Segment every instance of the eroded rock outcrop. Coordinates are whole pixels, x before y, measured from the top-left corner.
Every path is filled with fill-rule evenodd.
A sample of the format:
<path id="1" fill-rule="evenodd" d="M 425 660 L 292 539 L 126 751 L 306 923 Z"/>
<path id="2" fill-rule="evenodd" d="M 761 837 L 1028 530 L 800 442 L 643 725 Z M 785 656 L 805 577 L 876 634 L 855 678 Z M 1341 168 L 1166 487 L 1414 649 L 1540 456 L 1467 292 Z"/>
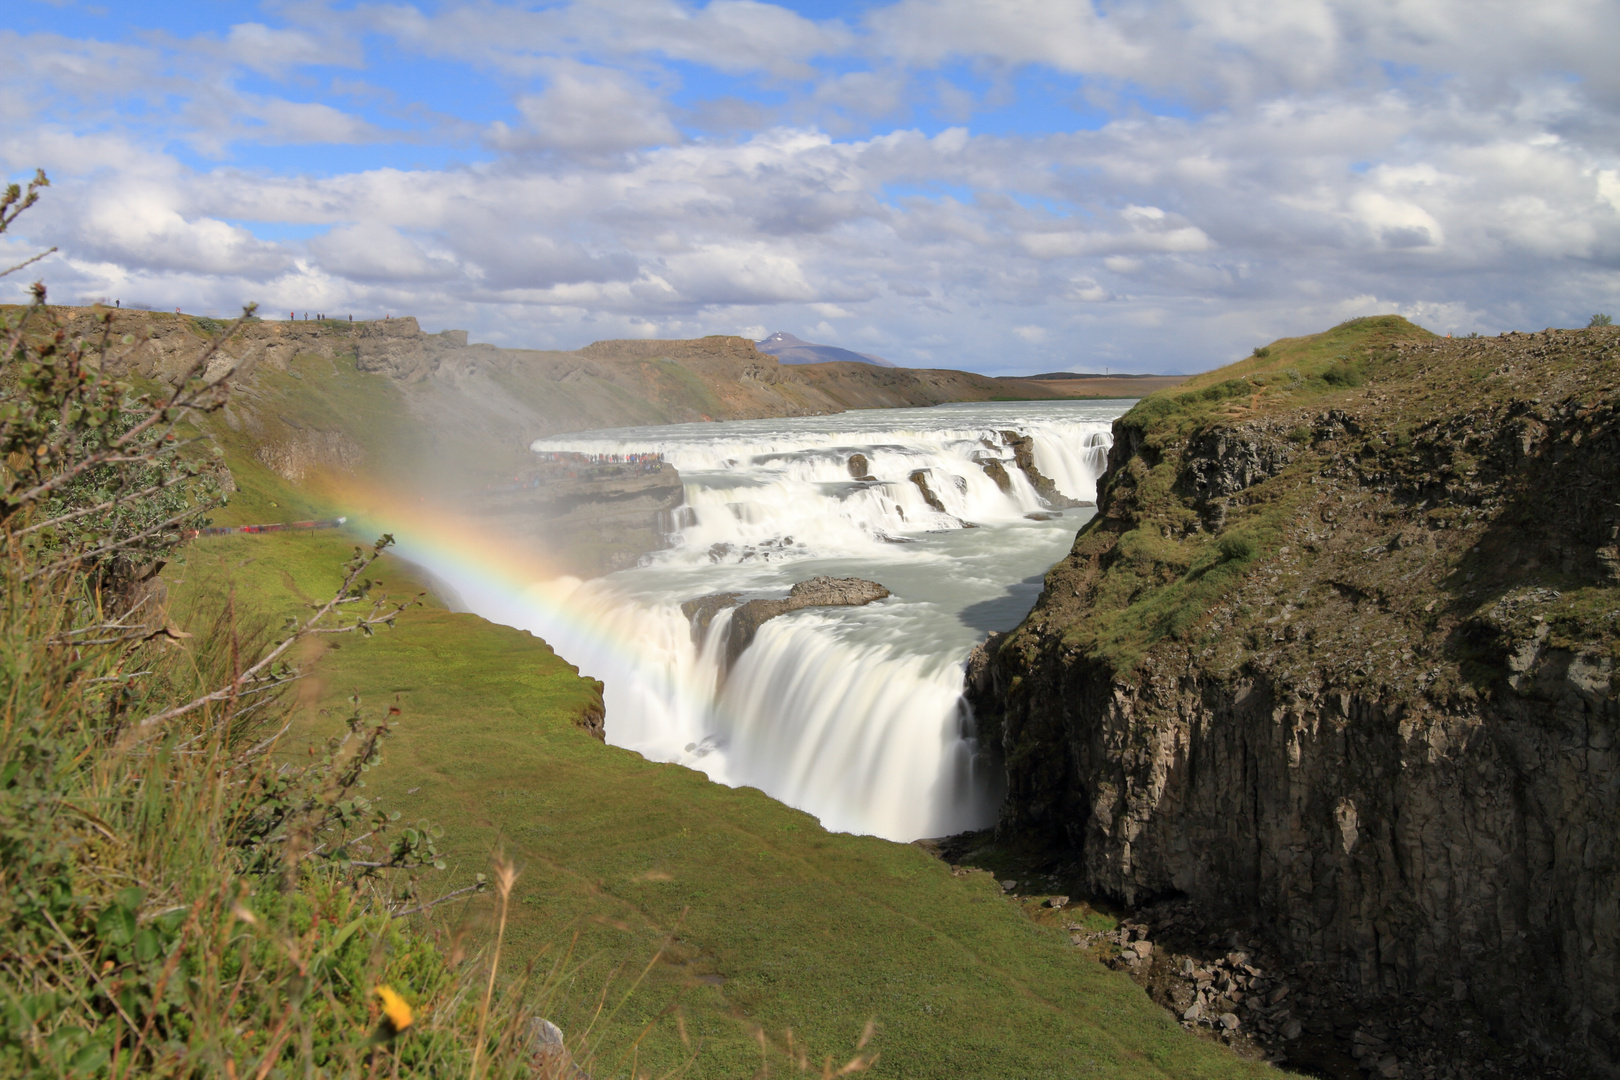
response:
<path id="1" fill-rule="evenodd" d="M 1076 507 L 1082 504 L 1058 490 L 1054 481 L 1040 472 L 1034 460 L 1034 437 L 1011 430 L 1005 430 L 1000 433 L 1006 446 L 1013 450 L 1016 467 L 1025 474 L 1035 491 L 1048 506 L 1058 509 L 1064 509 Z"/>
<path id="2" fill-rule="evenodd" d="M 983 732 L 1000 739 L 1009 765 L 1003 833 L 1044 836 L 1072 853 L 1087 888 L 1130 904 L 1183 895 L 1213 910 L 1243 909 L 1282 953 L 1373 999 L 1459 1000 L 1478 1010 L 1497 1039 L 1545 1056 L 1571 1051 L 1599 1075 L 1620 1074 L 1620 777 L 1615 767 L 1620 611 L 1611 551 L 1620 533 L 1620 335 L 1613 331 L 1561 332 L 1475 340 L 1435 340 L 1392 319 L 1336 331 L 1343 375 L 1313 387 L 1296 369 L 1257 379 L 1229 405 L 1213 394 L 1140 409 L 1120 421 L 1099 512 L 1056 568 L 1024 626 L 983 646 L 968 665 L 968 687 Z"/>
<path id="3" fill-rule="evenodd" d="M 775 617 L 808 607 L 862 606 L 892 595 L 883 585 L 863 579 L 820 576 L 793 585 L 787 598 L 750 600 L 739 605 L 740 593 L 716 594 L 688 601 L 682 605 L 682 611 L 692 623 L 694 636 L 700 638 L 719 611 L 735 607 L 728 627 L 724 667 L 727 671 L 754 639 L 760 626 Z"/>
<path id="4" fill-rule="evenodd" d="M 609 463 L 572 468 L 534 469 L 520 481 L 475 492 L 461 501 L 464 511 L 495 527 L 502 535 L 526 541 L 572 573 L 588 576 L 616 571 L 633 565 L 645 555 L 667 545 L 667 517 L 684 503 L 684 488 L 677 470 L 669 464 L 622 465 Z"/>

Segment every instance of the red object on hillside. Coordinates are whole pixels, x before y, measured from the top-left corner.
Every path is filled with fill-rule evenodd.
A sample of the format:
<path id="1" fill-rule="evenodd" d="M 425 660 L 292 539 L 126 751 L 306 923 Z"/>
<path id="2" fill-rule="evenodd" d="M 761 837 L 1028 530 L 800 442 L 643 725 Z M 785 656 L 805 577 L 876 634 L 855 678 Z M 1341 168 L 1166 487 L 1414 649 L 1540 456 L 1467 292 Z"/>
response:
<path id="1" fill-rule="evenodd" d="M 234 534 L 255 534 L 304 529 L 310 530 L 341 527 L 347 520 L 346 516 L 333 519 L 309 520 L 286 523 L 256 524 L 233 527 L 210 527 L 198 530 L 187 530 L 182 534 L 188 539 L 203 536 L 210 536 Z"/>

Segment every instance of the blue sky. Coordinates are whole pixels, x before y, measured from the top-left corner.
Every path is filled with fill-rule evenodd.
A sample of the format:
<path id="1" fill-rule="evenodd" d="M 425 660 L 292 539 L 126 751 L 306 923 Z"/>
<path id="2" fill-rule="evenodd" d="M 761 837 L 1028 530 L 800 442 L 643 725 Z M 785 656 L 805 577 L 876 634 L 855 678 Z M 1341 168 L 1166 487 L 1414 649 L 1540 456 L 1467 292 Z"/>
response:
<path id="1" fill-rule="evenodd" d="M 53 191 L 0 245 L 5 256 L 58 246 L 39 271 L 59 302 L 99 300 L 226 314 L 250 299 L 268 311 L 417 315 L 428 328 L 469 328 L 475 340 L 568 349 L 602 337 L 788 332 L 914 364 L 1006 373 L 1051 370 L 1193 371 L 1224 362 L 1263 342 L 1372 312 L 1397 311 L 1443 333 L 1573 325 L 1620 306 L 1620 77 L 1606 44 L 1620 39 L 1620 6 L 1595 0 L 1299 0 L 1280 6 L 1237 0 L 957 0 L 776 4 L 751 0 L 437 3 L 294 1 L 143 4 L 21 0 L 10 9 L 0 83 L 0 156 L 13 179 L 46 168 Z"/>

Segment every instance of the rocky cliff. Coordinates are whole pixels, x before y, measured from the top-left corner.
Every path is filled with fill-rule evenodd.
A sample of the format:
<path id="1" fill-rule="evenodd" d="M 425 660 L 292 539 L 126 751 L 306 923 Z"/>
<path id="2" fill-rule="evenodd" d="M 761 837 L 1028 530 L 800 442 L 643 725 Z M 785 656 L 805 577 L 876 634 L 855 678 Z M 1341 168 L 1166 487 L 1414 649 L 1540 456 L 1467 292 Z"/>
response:
<path id="1" fill-rule="evenodd" d="M 1498 1038 L 1545 1056 L 1567 1051 L 1602 1075 L 1620 1073 L 1620 785 L 1615 772 L 1620 595 L 1620 332 L 1608 328 L 1450 341 L 1388 316 L 1273 345 L 1268 353 L 1142 402 L 1121 420 L 1097 516 L 1082 530 L 1022 627 L 981 647 L 968 674 L 981 725 L 1005 750 L 1009 791 L 1000 833 L 1038 837 L 1069 852 L 1085 887 L 1132 905 L 1183 895 L 1209 908 L 1251 912 L 1281 953 L 1370 998 L 1447 998 L 1472 1002 Z"/>
<path id="2" fill-rule="evenodd" d="M 526 481 L 473 492 L 456 504 L 462 513 L 491 525 L 500 535 L 549 553 L 559 568 L 584 578 L 609 573 L 635 564 L 642 555 L 658 550 L 667 543 L 668 515 L 684 503 L 684 489 L 675 467 L 662 463 L 640 466 L 604 464 L 574 468 L 533 468 Z"/>

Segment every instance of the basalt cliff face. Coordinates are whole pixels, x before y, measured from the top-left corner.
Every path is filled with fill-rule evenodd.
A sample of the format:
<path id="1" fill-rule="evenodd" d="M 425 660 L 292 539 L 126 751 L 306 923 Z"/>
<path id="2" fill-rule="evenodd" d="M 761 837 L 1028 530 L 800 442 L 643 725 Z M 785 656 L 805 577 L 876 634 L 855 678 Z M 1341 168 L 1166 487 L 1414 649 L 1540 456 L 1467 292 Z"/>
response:
<path id="1" fill-rule="evenodd" d="M 1202 378 L 1183 393 L 1146 399 L 1120 421 L 1098 513 L 1048 578 L 1037 606 L 1019 629 L 986 643 L 969 664 L 969 692 L 986 735 L 1002 742 L 1010 787 L 999 831 L 1043 838 L 1068 850 L 1087 888 L 1134 905 L 1181 894 L 1211 908 L 1248 911 L 1283 954 L 1372 998 L 1444 998 L 1471 1001 L 1502 1041 L 1573 1056 L 1599 1075 L 1620 1074 L 1620 831 L 1616 675 L 1620 644 L 1620 332 L 1608 329 L 1439 340 L 1393 317 L 1358 321 Z"/>

